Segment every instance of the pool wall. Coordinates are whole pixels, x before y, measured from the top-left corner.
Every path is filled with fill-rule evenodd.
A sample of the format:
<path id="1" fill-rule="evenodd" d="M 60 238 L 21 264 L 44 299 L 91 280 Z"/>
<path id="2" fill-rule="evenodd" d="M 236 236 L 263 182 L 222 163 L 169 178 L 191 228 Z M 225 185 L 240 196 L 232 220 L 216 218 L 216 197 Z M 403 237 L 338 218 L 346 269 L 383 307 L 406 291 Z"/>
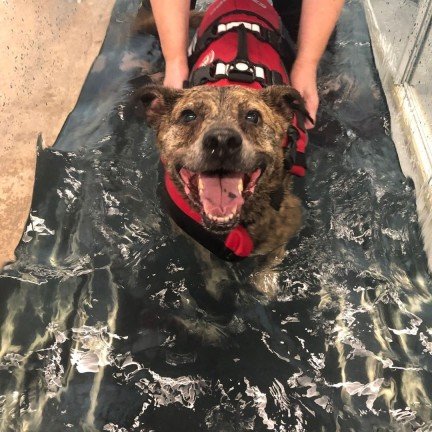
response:
<path id="1" fill-rule="evenodd" d="M 363 0 L 376 64 L 387 100 L 391 118 L 391 132 L 398 154 L 403 172 L 415 182 L 418 215 L 422 230 L 429 266 L 432 270 L 432 134 L 431 130 L 432 118 L 432 87 L 430 79 L 432 40 L 431 22 L 432 14 L 432 0 L 406 1 Z"/>

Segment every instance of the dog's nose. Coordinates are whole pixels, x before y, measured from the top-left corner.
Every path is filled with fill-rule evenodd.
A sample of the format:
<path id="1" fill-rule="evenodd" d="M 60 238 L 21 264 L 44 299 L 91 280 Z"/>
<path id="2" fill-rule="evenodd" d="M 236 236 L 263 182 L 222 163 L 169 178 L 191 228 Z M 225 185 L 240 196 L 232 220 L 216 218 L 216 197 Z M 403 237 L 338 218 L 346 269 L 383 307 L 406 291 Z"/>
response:
<path id="1" fill-rule="evenodd" d="M 228 128 L 220 128 L 216 129 L 213 129 L 207 132 L 204 136 L 203 141 L 203 145 L 204 149 L 210 153 L 210 154 L 223 159 L 233 156 L 240 151 L 242 144 L 242 138 L 240 134 L 236 131 L 232 129 Z"/>

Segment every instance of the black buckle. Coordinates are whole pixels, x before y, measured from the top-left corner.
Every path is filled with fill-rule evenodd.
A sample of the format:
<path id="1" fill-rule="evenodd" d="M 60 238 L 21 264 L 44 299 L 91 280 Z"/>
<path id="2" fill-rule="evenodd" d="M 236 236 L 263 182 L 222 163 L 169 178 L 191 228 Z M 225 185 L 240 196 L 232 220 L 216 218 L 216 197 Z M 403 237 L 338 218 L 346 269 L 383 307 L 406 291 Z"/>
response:
<path id="1" fill-rule="evenodd" d="M 297 155 L 296 146 L 297 140 L 301 137 L 296 127 L 290 124 L 287 131 L 287 146 L 285 150 L 284 161 L 284 167 L 286 170 L 290 170 L 294 164 L 297 164 Z"/>
<path id="2" fill-rule="evenodd" d="M 306 161 L 306 157 L 304 153 L 298 152 L 296 151 L 295 146 L 291 148 L 286 150 L 285 156 L 284 159 L 284 166 L 285 170 L 289 171 L 294 165 L 299 166 L 300 166 L 306 169 L 307 168 Z"/>
<path id="3" fill-rule="evenodd" d="M 254 68 L 249 62 L 244 60 L 239 60 L 241 61 L 236 61 L 228 64 L 228 68 L 227 75 L 228 79 L 232 81 L 251 83 L 258 79 L 256 77 Z M 241 70 L 237 68 L 237 64 L 243 64 L 247 66 L 247 69 Z M 217 76 L 214 77 L 217 78 Z"/>
<path id="4" fill-rule="evenodd" d="M 306 169 L 307 167 L 306 162 L 306 158 L 305 154 L 300 152 L 296 152 L 294 163 L 295 165 L 300 166 Z"/>
<path id="5" fill-rule="evenodd" d="M 190 76 L 189 81 L 190 86 L 195 86 L 205 84 L 205 83 L 210 81 L 211 82 L 215 81 L 214 74 L 214 69 L 211 64 L 210 66 L 201 67 L 191 72 Z M 213 69 L 213 73 L 212 74 L 212 69 Z"/>
<path id="6" fill-rule="evenodd" d="M 295 126 L 291 125 L 288 128 L 287 134 L 288 138 L 288 146 L 295 146 L 296 143 L 300 137 L 300 134 L 298 130 Z"/>
<path id="7" fill-rule="evenodd" d="M 273 70 L 269 70 L 266 68 L 264 68 L 266 76 L 266 85 L 281 85 L 285 84 L 282 78 L 282 75 L 278 72 Z"/>
<path id="8" fill-rule="evenodd" d="M 278 33 L 272 30 L 265 28 L 260 25 L 260 33 L 259 37 L 257 34 L 258 39 L 260 39 L 265 42 L 266 42 L 272 46 L 275 50 L 280 53 L 281 51 L 282 36 Z"/>
<path id="9" fill-rule="evenodd" d="M 270 70 L 267 67 L 253 64 L 246 60 L 236 60 L 229 63 L 215 61 L 210 65 L 198 68 L 191 72 L 189 81 L 191 86 L 201 85 L 207 82 L 212 82 L 226 78 L 232 81 L 250 83 L 256 81 L 264 86 L 273 85 L 280 85 L 284 84 L 282 76 L 278 71 Z M 219 63 L 225 64 L 226 69 L 226 73 L 220 74 L 215 74 L 216 66 Z M 265 78 L 257 77 L 255 73 L 255 67 L 263 68 Z M 242 71 L 235 66 L 238 64 L 243 64 L 247 67 Z"/>

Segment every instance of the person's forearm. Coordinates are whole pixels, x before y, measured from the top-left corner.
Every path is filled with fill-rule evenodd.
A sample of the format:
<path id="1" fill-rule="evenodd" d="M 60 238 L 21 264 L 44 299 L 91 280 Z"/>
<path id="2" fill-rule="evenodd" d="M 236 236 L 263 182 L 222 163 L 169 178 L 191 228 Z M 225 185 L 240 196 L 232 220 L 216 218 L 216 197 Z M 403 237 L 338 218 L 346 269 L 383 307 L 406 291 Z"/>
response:
<path id="1" fill-rule="evenodd" d="M 189 14 L 190 0 L 150 0 L 165 62 L 165 70 L 164 85 L 177 88 L 181 88 L 188 75 L 187 52 L 189 21 Z"/>
<path id="2" fill-rule="evenodd" d="M 298 46 L 297 55 L 290 74 L 291 85 L 298 90 L 305 100 L 307 111 L 315 122 L 319 102 L 317 88 L 317 70 L 319 62 L 322 56 L 339 17 L 344 4 L 344 0 L 303 0 L 298 39 Z M 314 125 L 309 121 L 306 121 L 306 127 L 310 128 Z"/>
<path id="3" fill-rule="evenodd" d="M 320 60 L 323 54 L 331 34 L 334 29 L 344 4 L 344 0 L 303 0 L 298 39 L 298 43 L 297 62 L 310 64 L 313 67 L 317 67 Z"/>
<path id="4" fill-rule="evenodd" d="M 190 0 L 150 0 L 154 17 L 156 24 L 163 54 L 166 62 L 181 60 L 185 60 L 186 56 L 188 39 L 189 15 Z"/>

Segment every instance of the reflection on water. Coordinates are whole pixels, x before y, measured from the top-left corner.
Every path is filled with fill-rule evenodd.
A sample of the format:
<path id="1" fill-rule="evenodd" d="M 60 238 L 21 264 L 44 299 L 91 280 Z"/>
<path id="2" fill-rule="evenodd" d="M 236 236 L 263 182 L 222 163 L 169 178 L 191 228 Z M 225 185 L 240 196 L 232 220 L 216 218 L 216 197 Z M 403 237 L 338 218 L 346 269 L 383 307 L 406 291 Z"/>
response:
<path id="1" fill-rule="evenodd" d="M 266 430 L 287 431 L 426 431 L 432 429 L 431 410 L 432 325 L 431 294 L 432 284 L 422 249 L 411 183 L 402 176 L 388 130 L 389 118 L 374 66 L 360 1 L 348 1 L 335 42 L 323 60 L 320 89 L 323 94 L 319 127 L 312 133 L 308 176 L 296 186 L 304 201 L 305 221 L 301 234 L 288 246 L 284 261 L 279 267 L 279 295 L 275 301 L 267 301 L 248 289 L 255 260 L 224 266 L 233 278 L 227 292 L 238 290 L 237 305 L 229 295 L 218 303 L 204 293 L 211 274 L 196 261 L 187 238 L 174 232 L 160 204 L 158 162 L 152 134 L 138 121 L 123 96 L 126 80 L 142 73 L 152 74 L 160 68 L 160 54 L 154 39 L 145 36 L 126 40 L 128 23 L 137 5 L 123 0 L 116 6 L 106 43 L 84 87 L 83 93 L 54 150 L 40 151 L 32 212 L 18 252 L 18 261 L 6 269 L 0 279 L 1 296 L 0 395 L 0 431 L 262 431 Z"/>

